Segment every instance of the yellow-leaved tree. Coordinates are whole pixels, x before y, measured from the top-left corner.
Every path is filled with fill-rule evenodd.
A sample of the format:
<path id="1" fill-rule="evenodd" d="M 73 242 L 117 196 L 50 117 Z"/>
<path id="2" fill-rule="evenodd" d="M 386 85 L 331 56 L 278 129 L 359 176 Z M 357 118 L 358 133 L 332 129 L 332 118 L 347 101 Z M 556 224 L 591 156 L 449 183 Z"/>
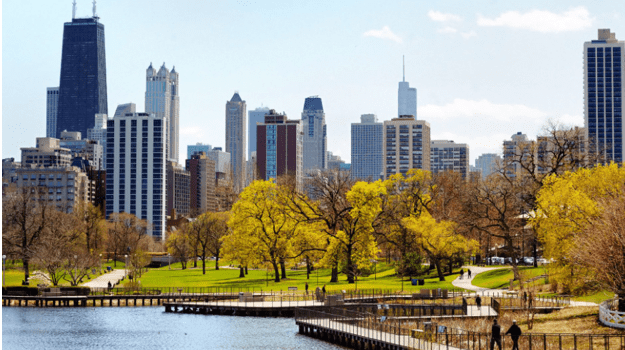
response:
<path id="1" fill-rule="evenodd" d="M 441 264 L 443 260 L 450 259 L 453 255 L 461 253 L 470 253 L 479 251 L 479 244 L 477 241 L 468 239 L 459 234 L 455 233 L 457 224 L 451 221 L 442 220 L 437 222 L 429 213 L 424 211 L 421 215 L 408 217 L 403 220 L 406 228 L 414 235 L 413 238 L 421 250 L 423 250 L 428 255 L 430 262 L 436 265 L 438 275 L 440 282 L 445 280 Z"/>
<path id="2" fill-rule="evenodd" d="M 561 285 L 566 293 L 572 293 L 585 286 L 594 284 L 595 280 L 594 275 L 582 264 L 577 263 L 573 255 L 578 244 L 577 237 L 585 231 L 602 213 L 602 209 L 598 202 L 605 199 L 618 197 L 624 195 L 625 181 L 625 169 L 613 163 L 607 166 L 599 165 L 591 169 L 584 168 L 557 176 L 553 175 L 545 179 L 543 186 L 537 197 L 537 212 L 530 221 L 544 247 L 544 257 L 554 260 L 549 266 L 552 281 Z"/>

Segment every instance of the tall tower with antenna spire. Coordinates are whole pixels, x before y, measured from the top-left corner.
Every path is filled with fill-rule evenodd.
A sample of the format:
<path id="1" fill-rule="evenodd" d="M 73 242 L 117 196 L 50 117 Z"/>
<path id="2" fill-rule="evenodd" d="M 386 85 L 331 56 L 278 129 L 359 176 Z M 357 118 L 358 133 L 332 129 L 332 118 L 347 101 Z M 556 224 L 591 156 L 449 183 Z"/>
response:
<path id="1" fill-rule="evenodd" d="M 411 115 L 417 118 L 417 93 L 416 88 L 411 88 L 408 82 L 405 81 L 405 63 L 404 58 L 402 58 L 403 66 L 403 80 L 399 82 L 398 95 L 398 116 L 405 115 Z"/>
<path id="2" fill-rule="evenodd" d="M 72 15 L 72 19 L 75 19 L 76 15 L 76 0 L 73 1 Z"/>

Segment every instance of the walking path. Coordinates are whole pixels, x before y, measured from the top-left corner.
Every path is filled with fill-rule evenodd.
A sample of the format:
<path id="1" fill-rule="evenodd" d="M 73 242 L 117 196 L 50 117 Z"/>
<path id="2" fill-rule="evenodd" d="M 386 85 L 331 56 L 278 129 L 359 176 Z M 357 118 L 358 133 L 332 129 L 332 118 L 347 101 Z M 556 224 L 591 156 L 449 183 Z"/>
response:
<path id="1" fill-rule="evenodd" d="M 489 267 L 467 266 L 462 266 L 465 271 L 464 278 L 460 279 L 459 277 L 452 281 L 452 285 L 456 287 L 462 288 L 474 291 L 486 296 L 499 295 L 506 293 L 507 289 L 490 289 L 476 286 L 471 283 L 472 279 L 477 275 L 483 272 L 491 270 L 499 269 L 502 267 Z M 576 301 L 571 300 L 570 305 L 573 306 L 597 306 L 598 304 L 592 302 Z M 472 272 L 471 278 L 468 278 L 468 273 L 466 272 L 469 268 Z"/>
<path id="2" fill-rule="evenodd" d="M 107 288 L 109 282 L 113 285 L 117 284 L 125 275 L 125 269 L 115 269 L 110 272 L 104 274 L 90 281 L 81 285 L 93 288 Z"/>

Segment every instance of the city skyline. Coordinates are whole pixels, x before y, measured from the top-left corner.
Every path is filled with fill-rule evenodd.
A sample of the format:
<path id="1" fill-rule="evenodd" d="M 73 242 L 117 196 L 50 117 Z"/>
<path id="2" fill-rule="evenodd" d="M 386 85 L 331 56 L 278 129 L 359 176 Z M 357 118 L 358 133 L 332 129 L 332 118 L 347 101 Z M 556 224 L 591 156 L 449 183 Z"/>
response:
<path id="1" fill-rule="evenodd" d="M 406 57 L 406 80 L 419 91 L 418 118 L 431 124 L 432 139 L 445 139 L 468 144 L 471 149 L 471 165 L 481 153 L 502 153 L 503 140 L 520 131 L 532 139 L 550 117 L 568 124 L 583 126 L 583 43 L 596 37 L 597 29 L 610 28 L 617 38 L 625 37 L 625 27 L 621 23 L 625 5 L 615 1 L 591 5 L 580 2 L 553 2 L 548 4 L 532 1 L 521 4 L 494 4 L 486 2 L 433 4 L 426 7 L 411 3 L 397 2 L 381 8 L 372 2 L 331 4 L 319 7 L 309 4 L 257 3 L 178 4 L 174 7 L 163 1 L 124 3 L 124 12 L 116 4 L 98 4 L 98 15 L 106 26 L 108 108 L 112 111 L 121 103 L 136 102 L 138 111 L 143 111 L 145 65 L 151 61 L 174 63 L 184 71 L 184 100 L 180 108 L 180 149 L 199 142 L 225 147 L 223 118 L 223 103 L 236 89 L 245 97 L 249 111 L 266 104 L 293 117 L 301 112 L 301 99 L 316 94 L 323 98 L 328 128 L 328 150 L 344 159 L 350 159 L 350 139 L 341 136 L 349 133 L 351 123 L 359 121 L 361 114 L 377 113 L 379 121 L 391 120 L 397 113 L 397 82 L 402 81 L 402 54 Z M 32 3 L 3 3 L 5 28 L 28 26 L 28 31 L 15 31 L 3 37 L 3 157 L 18 157 L 20 149 L 34 138 L 46 135 L 46 112 L 45 89 L 59 85 L 63 23 L 71 21 L 71 5 L 41 2 L 34 12 Z M 156 27 L 152 20 L 132 17 L 146 8 L 149 13 L 167 10 L 182 17 Z M 76 18 L 92 16 L 90 3 L 79 0 Z M 312 18 L 324 18 L 325 25 L 302 28 L 299 23 Z M 141 38 L 155 36 L 163 37 L 156 47 Z M 262 50 L 269 53 L 263 57 L 243 53 Z M 280 25 L 270 22 L 270 18 L 281 18 Z"/>

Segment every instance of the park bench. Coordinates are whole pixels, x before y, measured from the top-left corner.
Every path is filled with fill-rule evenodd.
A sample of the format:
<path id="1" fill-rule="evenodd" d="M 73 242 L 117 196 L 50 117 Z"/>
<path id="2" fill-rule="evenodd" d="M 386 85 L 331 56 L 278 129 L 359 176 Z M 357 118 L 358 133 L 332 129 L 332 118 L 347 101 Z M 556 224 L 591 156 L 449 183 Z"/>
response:
<path id="1" fill-rule="evenodd" d="M 42 295 L 45 296 L 61 296 L 62 294 L 60 290 L 60 288 L 50 288 L 50 291 L 48 292 L 42 292 Z"/>
<path id="2" fill-rule="evenodd" d="M 298 288 L 294 286 L 290 286 L 289 288 L 288 286 L 288 291 L 297 291 L 298 289 Z"/>

